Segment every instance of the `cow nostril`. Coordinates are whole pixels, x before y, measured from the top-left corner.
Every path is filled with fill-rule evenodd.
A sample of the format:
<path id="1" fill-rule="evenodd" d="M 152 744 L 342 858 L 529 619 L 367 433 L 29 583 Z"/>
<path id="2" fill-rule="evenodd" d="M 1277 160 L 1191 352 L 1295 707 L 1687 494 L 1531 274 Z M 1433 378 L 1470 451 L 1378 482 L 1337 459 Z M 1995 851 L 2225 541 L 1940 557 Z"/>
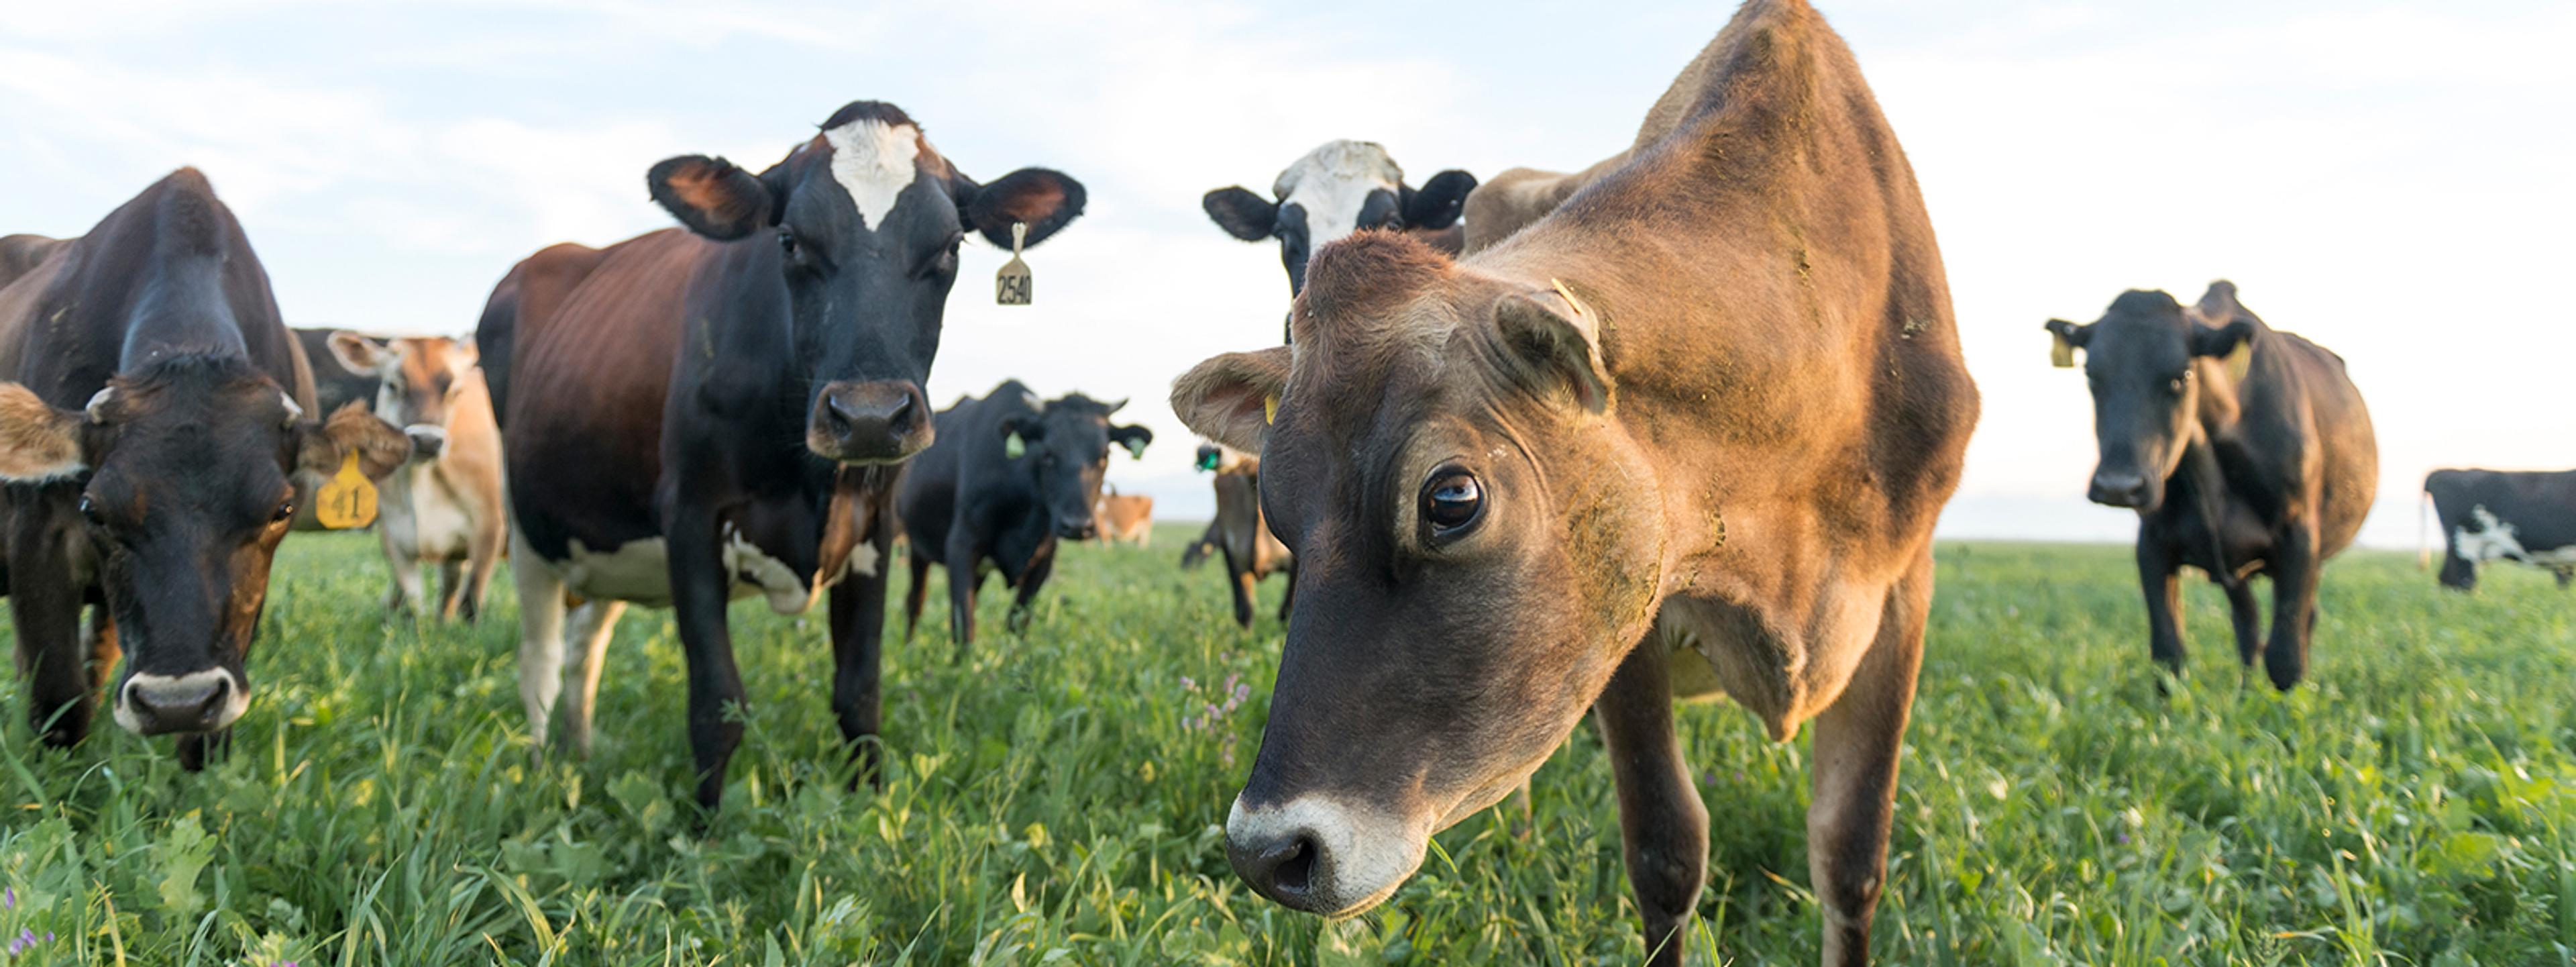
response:
<path id="1" fill-rule="evenodd" d="M 907 393 L 886 416 L 887 427 L 899 433 L 908 428 L 914 405 L 912 397 Z"/>
<path id="2" fill-rule="evenodd" d="M 1263 854 L 1260 860 L 1262 866 L 1269 870 L 1272 890 L 1282 896 L 1304 896 L 1310 888 L 1316 856 L 1320 851 L 1309 835 L 1301 834 L 1284 843 L 1272 847 Z"/>

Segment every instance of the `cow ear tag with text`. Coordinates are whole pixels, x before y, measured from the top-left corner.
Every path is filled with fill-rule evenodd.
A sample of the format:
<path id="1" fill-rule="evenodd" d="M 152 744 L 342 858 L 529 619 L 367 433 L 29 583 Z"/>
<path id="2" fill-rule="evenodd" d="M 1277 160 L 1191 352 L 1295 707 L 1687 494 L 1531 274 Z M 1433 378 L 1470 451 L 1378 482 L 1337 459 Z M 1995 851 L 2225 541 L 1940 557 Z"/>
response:
<path id="1" fill-rule="evenodd" d="M 1007 458 L 1012 459 L 1018 459 L 1025 454 L 1025 443 L 1022 437 L 1014 431 L 1006 436 L 1004 451 Z"/>
<path id="2" fill-rule="evenodd" d="M 2225 365 L 2232 379 L 2239 382 L 2246 378 L 2250 365 L 2253 350 L 2251 337 L 2239 341 L 2237 345 L 2225 358 Z"/>
<path id="3" fill-rule="evenodd" d="M 360 528 L 372 523 L 377 515 L 378 496 L 376 488 L 358 469 L 358 454 L 353 450 L 346 454 L 339 470 L 316 491 L 316 519 L 326 528 L 337 530 Z"/>
<path id="4" fill-rule="evenodd" d="M 2051 364 L 2057 368 L 2071 368 L 2075 365 L 2074 358 L 2074 347 L 2065 337 L 2052 329 L 2050 333 L 2052 342 L 2050 354 Z"/>
<path id="5" fill-rule="evenodd" d="M 1033 281 L 1031 271 L 1021 257 L 1027 226 L 1025 222 L 1014 222 L 1012 229 L 1013 258 L 996 272 L 996 303 L 1003 305 L 1030 305 L 1033 300 Z"/>

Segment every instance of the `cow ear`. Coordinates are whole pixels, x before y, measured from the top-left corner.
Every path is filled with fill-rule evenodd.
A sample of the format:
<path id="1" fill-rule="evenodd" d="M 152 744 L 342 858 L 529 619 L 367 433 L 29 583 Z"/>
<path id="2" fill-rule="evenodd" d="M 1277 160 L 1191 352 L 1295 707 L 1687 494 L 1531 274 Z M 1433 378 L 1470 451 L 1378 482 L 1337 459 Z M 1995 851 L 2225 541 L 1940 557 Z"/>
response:
<path id="1" fill-rule="evenodd" d="M 1280 405 L 1290 369 L 1291 349 L 1284 346 L 1255 351 L 1220 355 L 1199 364 L 1175 381 L 1170 399 L 1174 411 L 1193 432 L 1246 453 L 1261 453 Z"/>
<path id="2" fill-rule="evenodd" d="M 342 367 L 357 375 L 374 376 L 378 374 L 390 350 L 386 344 L 358 333 L 347 331 L 335 331 L 326 340 L 332 355 Z"/>
<path id="3" fill-rule="evenodd" d="M 1141 459 L 1146 448 L 1154 437 L 1151 430 L 1138 424 L 1137 425 L 1113 426 L 1108 431 L 1109 439 L 1115 444 L 1126 448 L 1134 459 Z"/>
<path id="4" fill-rule="evenodd" d="M 17 383 L 0 383 L 0 482 L 31 483 L 71 478 L 86 469 L 82 448 L 83 429 L 87 417 L 82 412 L 58 410 L 43 401 L 36 393 Z"/>
<path id="5" fill-rule="evenodd" d="M 2051 319 L 2044 324 L 2044 328 L 2052 334 L 2051 353 L 2051 363 L 2056 368 L 2070 368 L 2075 366 L 2074 351 L 2088 342 L 2091 329 L 2090 325 L 2080 325 L 2064 319 Z"/>
<path id="6" fill-rule="evenodd" d="M 1028 226 L 1023 246 L 1034 247 L 1081 215 L 1088 196 L 1082 183 L 1060 172 L 1042 168 L 1022 168 L 989 184 L 977 185 L 960 177 L 960 218 L 997 247 L 1010 248 L 1014 223 Z"/>
<path id="7" fill-rule="evenodd" d="M 666 159 L 650 169 L 647 180 L 650 197 L 696 234 L 719 241 L 740 240 L 760 228 L 777 225 L 780 208 L 773 185 L 722 158 L 688 155 Z"/>
<path id="8" fill-rule="evenodd" d="M 1003 418 L 997 430 L 1005 438 L 1016 436 L 1025 441 L 1035 441 L 1043 439 L 1045 432 L 1044 422 L 1034 414 L 1013 414 Z"/>
<path id="9" fill-rule="evenodd" d="M 1590 309 L 1578 302 L 1561 283 L 1554 289 L 1510 294 L 1500 299 L 1495 310 L 1495 323 L 1505 355 L 1507 374 L 1543 394 L 1566 391 L 1586 412 L 1605 413 L 1611 404 L 1614 385 L 1601 354 L 1596 321 Z"/>
<path id="10" fill-rule="evenodd" d="M 2191 337 L 2191 350 L 2193 355 L 2207 357 L 2223 357 L 2231 376 L 2239 380 L 2244 378 L 2249 367 L 2256 334 L 2253 324 L 2245 320 L 2239 319 L 2219 327 L 2195 327 Z"/>
<path id="11" fill-rule="evenodd" d="M 1216 224 L 1237 239 L 1252 242 L 1268 240 L 1276 235 L 1278 216 L 1276 203 L 1240 186 L 1230 186 L 1208 192 L 1203 198 L 1202 207 Z"/>
<path id="12" fill-rule="evenodd" d="M 1432 230 L 1446 229 L 1458 221 L 1468 196 L 1477 185 L 1477 179 L 1466 171 L 1451 169 L 1436 174 L 1419 189 L 1407 187 L 1403 189 L 1402 212 L 1404 224 L 1410 228 Z"/>
<path id="13" fill-rule="evenodd" d="M 359 471 L 371 480 L 382 480 L 412 457 L 413 440 L 400 429 L 368 412 L 363 402 L 351 401 L 322 421 L 300 421 L 296 424 L 298 468 L 327 476 L 336 472 L 348 453 L 357 453 Z"/>

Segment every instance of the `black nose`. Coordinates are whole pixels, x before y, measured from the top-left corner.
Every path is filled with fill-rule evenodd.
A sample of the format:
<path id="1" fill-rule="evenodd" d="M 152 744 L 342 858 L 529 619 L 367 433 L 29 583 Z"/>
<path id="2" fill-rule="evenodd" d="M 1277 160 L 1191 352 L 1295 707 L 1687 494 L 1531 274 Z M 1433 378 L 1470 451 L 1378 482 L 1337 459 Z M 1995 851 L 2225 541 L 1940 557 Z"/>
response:
<path id="1" fill-rule="evenodd" d="M 1301 829 L 1287 835 L 1261 842 L 1240 843 L 1228 838 L 1228 858 L 1240 878 L 1264 896 L 1291 908 L 1312 912 L 1314 875 L 1322 850 L 1311 831 Z"/>
<path id="2" fill-rule="evenodd" d="M 123 696 L 126 709 L 140 726 L 138 731 L 146 735 L 180 732 L 203 732 L 219 728 L 226 723 L 219 720 L 227 708 L 231 683 L 228 675 L 194 675 L 177 677 L 138 675 L 128 681 Z"/>
<path id="3" fill-rule="evenodd" d="M 2142 475 L 2131 473 L 2100 472 L 2093 477 L 2088 496 L 2094 502 L 2114 507 L 2135 508 L 2143 505 L 2146 495 L 2147 482 Z"/>
<path id="4" fill-rule="evenodd" d="M 1059 522 L 1058 531 L 1060 537 L 1073 540 L 1090 540 L 1097 536 L 1098 528 L 1096 521 L 1090 520 Z"/>
<path id="5" fill-rule="evenodd" d="M 883 463 L 901 461 L 927 447 L 933 435 L 927 407 L 917 384 L 899 379 L 867 382 L 841 382 L 828 385 L 819 396 L 809 420 L 807 444 L 817 454 L 843 463 Z"/>

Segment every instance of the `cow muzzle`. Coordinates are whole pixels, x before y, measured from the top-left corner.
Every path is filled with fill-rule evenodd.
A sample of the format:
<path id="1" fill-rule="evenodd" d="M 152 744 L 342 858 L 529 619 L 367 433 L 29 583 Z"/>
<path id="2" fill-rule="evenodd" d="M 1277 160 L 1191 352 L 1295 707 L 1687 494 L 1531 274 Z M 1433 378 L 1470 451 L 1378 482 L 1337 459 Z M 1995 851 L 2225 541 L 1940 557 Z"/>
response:
<path id="1" fill-rule="evenodd" d="M 1226 827 L 1228 859 L 1238 876 L 1262 895 L 1292 909 L 1336 919 L 1357 915 L 1383 901 L 1420 866 L 1428 841 L 1429 829 L 1380 810 L 1343 803 L 1330 796 L 1308 795 L 1277 805 L 1249 809 L 1239 797 L 1230 811 Z"/>
<path id="2" fill-rule="evenodd" d="M 2126 508 L 2143 508 L 2148 500 L 2148 481 L 2141 473 L 2102 471 L 2093 476 L 2088 493 L 2090 501 L 2108 506 Z"/>
<path id="3" fill-rule="evenodd" d="M 807 446 L 815 454 L 844 464 L 876 464 L 900 462 L 928 447 L 933 437 L 930 408 L 918 384 L 907 380 L 882 380 L 867 382 L 837 382 L 827 385 L 815 400 L 809 419 Z"/>
<path id="4" fill-rule="evenodd" d="M 447 434 L 443 427 L 427 424 L 414 424 L 404 428 L 404 433 L 412 443 L 414 460 L 433 460 L 440 456 L 447 442 Z"/>
<path id="5" fill-rule="evenodd" d="M 1086 517 L 1078 520 L 1059 518 L 1055 529 L 1060 538 L 1078 541 L 1085 541 L 1095 539 L 1100 531 L 1096 518 Z"/>
<path id="6" fill-rule="evenodd" d="M 248 706 L 247 688 L 231 672 L 217 667 L 175 676 L 140 673 L 130 676 L 118 693 L 113 715 L 120 725 L 139 735 L 150 736 L 171 733 L 198 733 L 216 731 L 232 725 Z"/>

